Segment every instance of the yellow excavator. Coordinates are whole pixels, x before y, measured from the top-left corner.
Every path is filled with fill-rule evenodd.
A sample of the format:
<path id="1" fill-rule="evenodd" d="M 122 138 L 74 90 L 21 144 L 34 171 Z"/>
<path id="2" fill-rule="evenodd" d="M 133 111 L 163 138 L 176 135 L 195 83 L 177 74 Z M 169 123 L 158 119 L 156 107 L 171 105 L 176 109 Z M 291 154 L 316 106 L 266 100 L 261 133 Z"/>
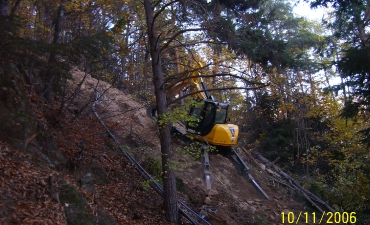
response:
<path id="1" fill-rule="evenodd" d="M 167 98 L 171 99 L 180 94 L 181 90 L 188 90 L 196 100 L 204 102 L 201 106 L 190 108 L 190 116 L 194 118 L 196 122 L 186 123 L 186 133 L 199 141 L 206 142 L 210 145 L 215 146 L 235 146 L 237 143 L 239 130 L 237 125 L 228 123 L 228 110 L 229 104 L 216 102 L 213 96 L 208 93 L 206 85 L 203 80 L 199 70 L 202 66 L 199 62 L 196 70 L 189 72 L 186 71 L 175 81 L 167 85 L 165 85 Z"/>
<path id="2" fill-rule="evenodd" d="M 246 163 L 243 160 L 234 147 L 237 144 L 239 132 L 238 126 L 230 123 L 229 124 L 228 113 L 229 104 L 216 102 L 213 96 L 208 93 L 206 85 L 203 81 L 202 76 L 199 71 L 203 67 L 201 63 L 198 63 L 194 71 L 184 71 L 181 76 L 171 83 L 164 85 L 166 91 L 167 99 L 173 99 L 180 95 L 181 90 L 185 90 L 197 100 L 202 102 L 202 103 L 190 109 L 189 115 L 194 118 L 196 122 L 190 122 L 186 123 L 186 135 L 205 143 L 202 147 L 203 152 L 202 157 L 206 187 L 207 189 L 211 189 L 210 172 L 210 161 L 208 151 L 205 146 L 208 145 L 219 147 L 223 147 L 223 149 L 227 149 L 226 155 L 238 169 L 241 173 L 245 173 L 247 177 L 260 192 L 268 199 L 270 198 L 257 183 L 249 172 L 250 170 Z M 151 107 L 149 111 L 151 117 L 155 117 L 155 108 Z"/>

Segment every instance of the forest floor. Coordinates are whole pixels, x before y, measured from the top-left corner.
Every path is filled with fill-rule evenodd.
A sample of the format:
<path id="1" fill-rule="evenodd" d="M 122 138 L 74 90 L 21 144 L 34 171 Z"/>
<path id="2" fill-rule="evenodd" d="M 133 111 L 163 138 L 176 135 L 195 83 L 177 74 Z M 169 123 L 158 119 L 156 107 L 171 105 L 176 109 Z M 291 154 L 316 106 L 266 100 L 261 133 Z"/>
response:
<path id="1" fill-rule="evenodd" d="M 89 224 L 166 224 L 161 198 L 151 188 L 147 189 L 141 178 L 116 145 L 107 135 L 105 129 L 93 115 L 91 105 L 95 97 L 94 89 L 98 88 L 105 96 L 97 107 L 99 113 L 109 128 L 126 148 L 144 168 L 159 173 L 155 163 L 160 161 L 160 146 L 156 124 L 146 114 L 146 107 L 130 95 L 112 87 L 108 83 L 97 80 L 77 69 L 73 69 L 69 87 L 72 99 L 63 117 L 55 118 L 57 106 L 49 107 L 49 111 L 41 110 L 47 108 L 42 102 L 32 101 L 41 127 L 47 120 L 58 121 L 47 131 L 52 136 L 61 155 L 58 163 L 56 152 L 48 153 L 29 150 L 34 148 L 49 149 L 50 142 L 39 140 L 41 147 L 34 141 L 38 138 L 37 133 L 28 139 L 28 152 L 17 150 L 0 141 L 0 224 L 82 224 L 82 214 L 88 214 Z M 212 224 L 282 224 L 282 214 L 306 212 L 311 209 L 298 198 L 295 193 L 272 181 L 272 176 L 278 176 L 255 159 L 241 146 L 239 152 L 252 171 L 252 175 L 271 199 L 268 200 L 256 190 L 252 184 L 239 174 L 229 159 L 215 153 L 210 155 L 212 190 L 206 190 L 203 175 L 203 169 L 199 159 L 195 160 L 189 157 L 184 157 L 180 150 L 175 152 L 175 160 L 179 163 L 176 172 L 179 198 L 195 211 L 204 216 Z M 71 195 L 65 194 L 70 186 L 79 193 L 72 195 L 74 199 L 83 199 L 82 207 L 77 210 L 72 205 Z M 182 149 L 185 144 L 174 136 L 174 149 Z M 81 88 L 76 88 L 84 78 Z M 307 224 L 303 220 L 297 224 Z M 41 157 L 35 157 L 35 152 Z"/>

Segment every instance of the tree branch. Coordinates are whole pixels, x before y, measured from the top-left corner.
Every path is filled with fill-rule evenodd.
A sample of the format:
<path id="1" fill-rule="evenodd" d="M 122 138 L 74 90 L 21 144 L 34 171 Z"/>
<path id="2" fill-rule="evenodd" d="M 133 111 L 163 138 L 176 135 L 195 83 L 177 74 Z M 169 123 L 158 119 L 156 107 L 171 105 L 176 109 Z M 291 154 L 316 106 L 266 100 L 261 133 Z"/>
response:
<path id="1" fill-rule="evenodd" d="M 270 84 L 266 84 L 256 87 L 236 87 L 218 88 L 214 88 L 203 90 L 193 92 L 186 94 L 167 103 L 167 106 L 187 97 L 195 94 L 207 91 L 227 90 L 253 90 L 263 88 L 269 85 Z"/>
<path id="2" fill-rule="evenodd" d="M 166 8 L 174 3 L 178 2 L 178 0 L 174 0 L 176 1 L 172 1 L 166 4 L 154 14 L 153 20 L 153 24 L 154 24 L 156 19 Z M 155 5 L 154 6 L 154 7 L 158 6 L 161 1 L 160 1 Z"/>
<path id="3" fill-rule="evenodd" d="M 169 39 L 160 50 L 160 52 L 161 52 L 168 47 L 175 38 L 180 35 L 186 32 L 193 31 L 202 31 L 206 29 L 204 28 L 193 28 L 191 29 L 187 29 L 181 30 L 176 33 L 170 38 Z"/>
<path id="4" fill-rule="evenodd" d="M 163 49 L 162 53 L 169 50 L 176 48 L 181 47 L 193 46 L 199 44 L 216 44 L 220 45 L 227 44 L 226 42 L 222 42 L 206 41 L 194 41 L 196 42 L 185 43 L 187 44 L 181 43 L 178 45 L 173 45 L 169 47 L 168 47 L 165 49 L 161 48 Z"/>
<path id="5" fill-rule="evenodd" d="M 239 79 L 240 79 L 251 85 L 266 85 L 266 84 L 259 82 L 255 82 L 248 80 L 245 78 L 238 75 L 236 75 L 228 73 L 217 73 L 219 74 L 205 75 L 197 75 L 197 77 L 202 78 L 207 78 L 225 76 L 233 77 Z M 166 79 L 162 85 L 161 88 L 169 81 L 172 80 L 176 80 L 170 84 L 169 87 L 173 86 L 175 84 L 186 80 L 190 78 L 191 78 L 191 76 L 187 76 L 181 79 L 177 79 L 180 77 L 184 74 L 194 72 L 200 70 L 201 68 L 193 70 L 189 71 L 187 71 L 177 74 L 180 76 L 173 77 L 173 76 Z M 202 68 L 204 68 L 203 66 Z"/>

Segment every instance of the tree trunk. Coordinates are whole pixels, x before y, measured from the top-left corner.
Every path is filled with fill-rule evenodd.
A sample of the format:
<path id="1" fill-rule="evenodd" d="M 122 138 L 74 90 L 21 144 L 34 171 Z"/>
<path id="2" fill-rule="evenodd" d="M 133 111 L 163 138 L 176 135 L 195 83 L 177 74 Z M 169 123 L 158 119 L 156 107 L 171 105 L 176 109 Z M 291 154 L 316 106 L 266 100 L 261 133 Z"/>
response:
<path id="1" fill-rule="evenodd" d="M 177 224 L 180 223 L 178 212 L 176 182 L 174 172 L 170 167 L 172 156 L 172 145 L 171 140 L 170 125 L 168 121 L 162 121 L 165 123 L 160 123 L 159 129 L 160 137 L 162 160 L 162 164 L 164 188 L 164 207 L 166 214 L 166 219 L 170 222 Z M 152 5 L 152 0 L 144 0 L 144 5 L 148 30 L 150 52 L 152 59 L 153 81 L 157 105 L 157 110 L 160 121 L 164 113 L 167 113 L 165 89 L 161 88 L 164 81 L 160 52 L 158 42 L 158 36 L 154 20 L 154 9 Z"/>
<path id="2" fill-rule="evenodd" d="M 9 6 L 9 0 L 0 0 L 0 16 L 8 16 Z"/>
<path id="3" fill-rule="evenodd" d="M 44 85 L 44 93 L 45 97 L 47 100 L 51 100 L 52 92 L 53 81 L 55 77 L 55 71 L 54 67 L 57 62 L 57 56 L 56 54 L 53 50 L 50 54 L 48 62 L 49 66 L 48 71 L 47 69 L 46 77 Z M 60 38 L 62 20 L 64 13 L 64 8 L 65 0 L 61 0 L 60 5 L 58 9 L 58 12 L 57 17 L 55 21 L 55 29 L 54 33 L 53 42 L 51 43 L 55 44 L 59 42 Z"/>
<path id="4" fill-rule="evenodd" d="M 369 45 L 369 40 L 366 30 L 367 25 L 366 24 L 370 19 L 370 10 L 368 7 L 365 11 L 364 19 L 362 19 L 360 15 L 356 15 L 355 17 L 358 22 L 357 26 L 358 34 L 359 32 L 359 37 L 361 41 L 360 43 L 361 43 L 363 49 L 368 47 Z"/>
<path id="5" fill-rule="evenodd" d="M 12 6 L 11 13 L 9 14 L 14 15 L 15 15 L 15 13 L 18 8 L 20 4 L 21 0 L 17 0 L 13 7 Z"/>

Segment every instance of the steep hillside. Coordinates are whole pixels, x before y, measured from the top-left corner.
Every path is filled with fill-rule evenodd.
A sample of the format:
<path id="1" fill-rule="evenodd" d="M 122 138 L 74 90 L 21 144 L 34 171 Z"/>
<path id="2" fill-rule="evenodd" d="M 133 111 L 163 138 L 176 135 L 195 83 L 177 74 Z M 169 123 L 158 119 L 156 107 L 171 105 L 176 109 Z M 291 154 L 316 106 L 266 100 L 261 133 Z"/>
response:
<path id="1" fill-rule="evenodd" d="M 174 137 L 175 147 L 175 154 L 178 167 L 177 173 L 178 189 L 182 200 L 194 206 L 194 210 L 205 216 L 213 224 L 233 224 L 237 223 L 244 224 L 281 224 L 281 213 L 296 212 L 308 210 L 304 205 L 293 200 L 296 193 L 289 191 L 269 177 L 278 175 L 271 170 L 267 169 L 244 151 L 239 152 L 252 169 L 253 175 L 257 181 L 270 197 L 270 201 L 259 193 L 251 183 L 241 176 L 231 162 L 220 154 L 211 154 L 211 178 L 212 190 L 206 191 L 203 176 L 203 167 L 199 160 L 195 160 L 189 157 L 184 157 L 181 151 L 185 144 L 180 140 Z M 142 163 L 150 169 L 151 159 L 159 160 L 160 153 L 158 136 L 155 124 L 146 115 L 146 107 L 136 101 L 131 96 L 120 91 L 101 81 L 96 80 L 75 69 L 73 73 L 75 78 L 74 82 L 76 86 L 83 78 L 86 82 L 82 88 L 86 91 L 97 87 L 105 96 L 100 98 L 102 102 L 99 106 L 101 116 L 111 124 L 110 128 L 120 140 L 122 144 L 128 145 L 138 161 Z"/>
<path id="2" fill-rule="evenodd" d="M 32 224 L 36 222 L 44 224 L 165 224 L 160 198 L 152 189 L 146 189 L 145 184 L 114 143 L 108 137 L 104 128 L 91 112 L 91 106 L 96 97 L 95 87 L 102 93 L 98 107 L 98 112 L 112 132 L 113 131 L 120 141 L 148 171 L 160 175 L 158 163 L 160 159 L 159 147 L 156 126 L 146 115 L 146 107 L 138 102 L 131 96 L 112 87 L 108 83 L 97 80 L 75 68 L 71 71 L 73 78 L 69 81 L 68 94 L 69 100 L 64 103 L 66 107 L 60 110 L 59 104 L 50 105 L 35 96 L 27 96 L 27 86 L 18 86 L 12 90 L 9 86 L 2 86 L 2 105 L 8 111 L 3 111 L 0 150 L 1 150 L 0 165 L 1 180 L 0 217 L 1 224 Z M 270 197 L 269 201 L 255 189 L 252 184 L 241 176 L 228 159 L 219 154 L 211 154 L 211 174 L 212 190 L 206 190 L 203 178 L 203 170 L 199 160 L 183 157 L 180 150 L 185 145 L 182 141 L 174 138 L 176 152 L 178 189 L 181 199 L 213 224 L 281 224 L 281 212 L 298 212 L 310 210 L 294 200 L 295 192 L 288 191 L 270 178 L 273 173 L 243 151 L 239 152 L 252 169 L 253 176 Z M 23 117 L 13 114 L 14 112 L 27 114 Z M 23 84 L 21 77 L 19 84 Z M 14 70 L 15 77 L 18 71 Z"/>

